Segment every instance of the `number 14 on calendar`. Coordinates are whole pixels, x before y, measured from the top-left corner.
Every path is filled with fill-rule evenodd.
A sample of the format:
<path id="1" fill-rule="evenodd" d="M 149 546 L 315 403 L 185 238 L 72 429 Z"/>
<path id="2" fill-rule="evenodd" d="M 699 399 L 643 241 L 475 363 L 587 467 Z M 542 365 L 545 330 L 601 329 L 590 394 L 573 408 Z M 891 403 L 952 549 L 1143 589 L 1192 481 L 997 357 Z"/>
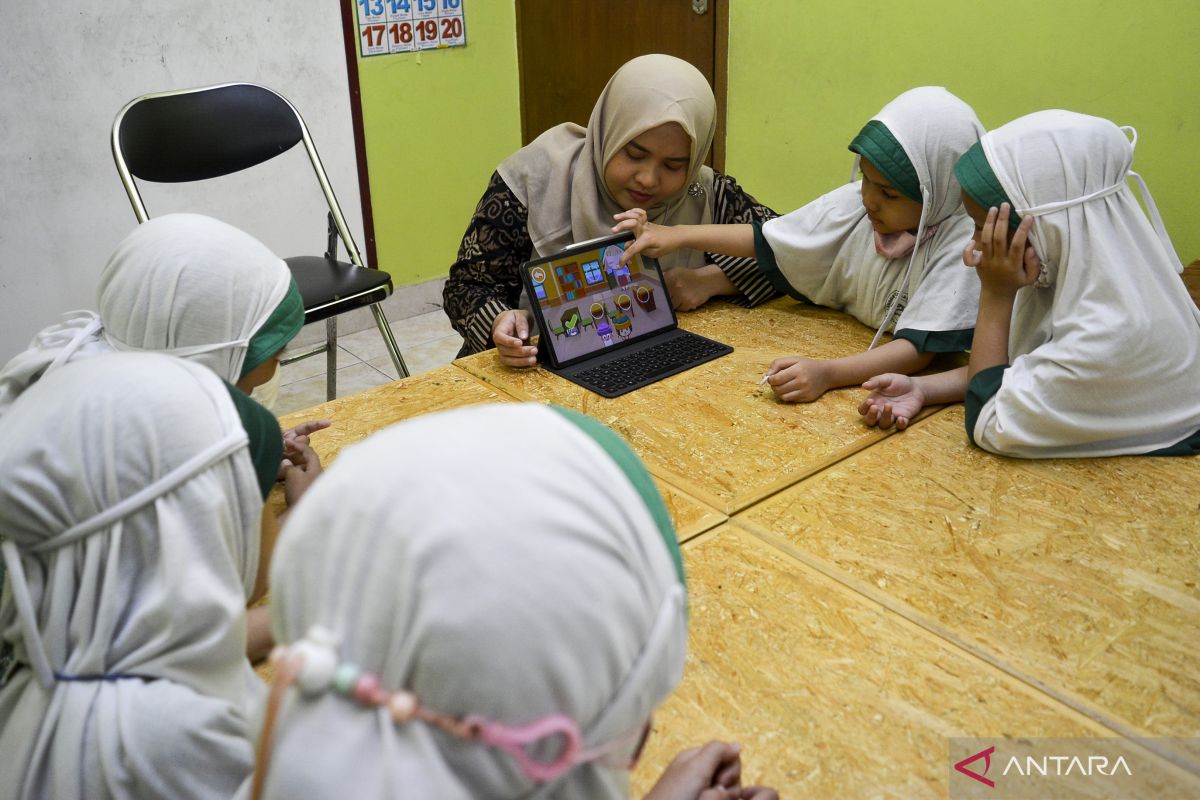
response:
<path id="1" fill-rule="evenodd" d="M 466 45 L 464 0 L 357 0 L 360 53 L 363 57 Z"/>

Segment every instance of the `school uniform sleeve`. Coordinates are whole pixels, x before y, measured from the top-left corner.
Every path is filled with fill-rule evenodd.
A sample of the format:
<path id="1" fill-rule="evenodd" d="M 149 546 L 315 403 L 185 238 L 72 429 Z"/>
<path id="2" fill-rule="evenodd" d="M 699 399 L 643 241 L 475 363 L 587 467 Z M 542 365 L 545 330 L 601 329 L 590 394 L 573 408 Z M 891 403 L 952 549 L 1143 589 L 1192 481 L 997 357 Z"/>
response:
<path id="1" fill-rule="evenodd" d="M 1005 371 L 1010 367 L 1007 363 L 990 367 L 982 370 L 973 377 L 968 385 L 964 400 L 965 420 L 966 431 L 969 439 L 972 443 L 978 445 L 975 436 L 975 428 L 983 408 L 995 395 L 1000 388 Z"/>
<path id="2" fill-rule="evenodd" d="M 742 189 L 732 177 L 714 170 L 714 185 L 713 222 L 719 224 L 752 224 L 760 227 L 763 222 L 779 216 L 774 210 L 760 203 Z M 706 252 L 706 262 L 717 265 L 739 292 L 738 296 L 729 299 L 736 304 L 752 308 L 778 295 L 776 289 L 759 268 L 757 260 L 753 257 L 736 257 Z"/>
<path id="3" fill-rule="evenodd" d="M 970 349 L 978 308 L 980 283 L 976 272 L 964 265 L 962 253 L 974 230 L 972 221 L 963 213 L 948 218 L 925 246 L 930 248 L 919 283 L 900 312 L 895 328 L 895 338 L 909 340 L 920 353 L 948 353 L 963 352 Z"/>
<path id="4" fill-rule="evenodd" d="M 444 309 L 454 329 L 463 336 L 465 348 L 470 354 L 492 348 L 491 329 L 495 319 L 501 312 L 518 307 L 521 292 L 520 265 L 530 258 L 533 248 L 527 227 L 528 211 L 497 173 L 493 173 L 488 185 L 471 219 L 443 290 Z"/>

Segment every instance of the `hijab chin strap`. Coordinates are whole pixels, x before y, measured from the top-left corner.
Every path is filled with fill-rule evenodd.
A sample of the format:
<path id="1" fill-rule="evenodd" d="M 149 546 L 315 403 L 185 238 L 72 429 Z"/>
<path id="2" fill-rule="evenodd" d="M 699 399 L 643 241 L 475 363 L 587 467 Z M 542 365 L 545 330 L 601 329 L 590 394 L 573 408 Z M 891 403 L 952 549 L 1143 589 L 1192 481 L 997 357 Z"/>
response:
<path id="1" fill-rule="evenodd" d="M 906 296 L 913 267 L 918 255 L 921 251 L 925 232 L 927 226 L 926 219 L 931 203 L 931 193 L 928 186 L 922 182 L 920 188 L 922 199 L 922 209 L 916 235 L 916 243 L 909 257 L 904 276 L 896 291 L 896 296 L 889 305 L 885 314 L 867 350 L 874 349 L 895 315 L 902 299 Z"/>
<path id="2" fill-rule="evenodd" d="M 110 527 L 114 535 L 119 537 L 121 521 L 179 487 L 179 486 L 247 445 L 247 434 L 239 430 L 214 443 L 153 483 L 98 514 L 66 530 L 27 549 L 33 553 L 42 553 L 64 547 Z M 40 635 L 32 597 L 21 562 L 19 550 L 11 539 L 3 538 L 0 542 L 0 549 L 11 583 L 11 590 L 25 645 L 26 655 L 34 672 L 43 688 L 49 690 L 57 680 L 71 680 L 77 677 L 59 673 L 52 669 L 47 651 Z"/>

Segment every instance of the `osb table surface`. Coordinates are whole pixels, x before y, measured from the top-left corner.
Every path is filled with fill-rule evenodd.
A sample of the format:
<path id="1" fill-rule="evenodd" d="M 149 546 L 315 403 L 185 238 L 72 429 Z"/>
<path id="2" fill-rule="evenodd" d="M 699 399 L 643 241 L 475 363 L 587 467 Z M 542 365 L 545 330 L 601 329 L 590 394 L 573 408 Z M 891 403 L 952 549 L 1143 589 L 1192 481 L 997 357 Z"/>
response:
<path id="1" fill-rule="evenodd" d="M 744 512 L 735 520 L 821 573 L 899 613 L 925 630 L 954 643 L 1124 735 L 1159 737 L 1200 737 L 1200 674 L 1195 665 L 1200 633 L 1200 459 L 1138 457 L 1034 461 L 999 458 L 971 446 L 965 437 L 962 406 L 953 406 Z M 1179 741 L 1163 743 L 1200 772 L 1200 751 Z"/>
<path id="2" fill-rule="evenodd" d="M 1096 737 L 1114 734 L 1093 720 L 729 523 L 688 542 L 683 549 L 689 584 L 690 624 L 689 656 L 682 682 L 655 715 L 653 732 L 633 781 L 641 796 L 678 751 L 715 737 L 743 744 L 744 782 L 774 785 L 783 797 L 945 797 L 948 785 L 947 737 Z M 1166 774 L 1157 796 L 1195 796 L 1200 780 L 1150 753 L 1144 754 Z"/>
<path id="3" fill-rule="evenodd" d="M 795 355 L 831 359 L 865 350 L 874 332 L 844 314 L 787 300 L 778 300 L 753 310 L 717 302 L 698 311 L 680 315 L 681 326 L 734 346 L 733 353 L 617 398 L 605 399 L 542 368 L 519 370 L 502 366 L 493 350 L 457 360 L 455 365 L 518 399 L 551 402 L 589 414 L 623 434 L 654 474 L 723 512 L 732 513 L 889 435 L 863 425 L 855 407 L 865 392 L 855 388 L 832 391 L 812 404 L 781 404 L 760 380 L 769 364 L 778 356 Z"/>

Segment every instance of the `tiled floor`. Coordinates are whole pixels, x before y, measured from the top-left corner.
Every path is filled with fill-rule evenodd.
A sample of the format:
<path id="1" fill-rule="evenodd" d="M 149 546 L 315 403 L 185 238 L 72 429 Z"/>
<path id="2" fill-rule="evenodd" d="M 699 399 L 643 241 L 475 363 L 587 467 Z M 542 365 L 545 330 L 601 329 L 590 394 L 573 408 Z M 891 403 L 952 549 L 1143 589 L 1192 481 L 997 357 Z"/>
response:
<path id="1" fill-rule="evenodd" d="M 391 322 L 391 327 L 410 373 L 414 375 L 452 362 L 462 345 L 462 338 L 454 332 L 444 312 L 437 310 Z M 337 396 L 342 397 L 395 380 L 397 375 L 377 328 L 373 327 L 338 337 L 337 370 Z M 326 402 L 325 366 L 327 356 L 323 353 L 280 368 L 279 394 L 272 406 L 274 413 L 281 415 Z M 312 328 L 321 328 L 322 322 Z"/>

